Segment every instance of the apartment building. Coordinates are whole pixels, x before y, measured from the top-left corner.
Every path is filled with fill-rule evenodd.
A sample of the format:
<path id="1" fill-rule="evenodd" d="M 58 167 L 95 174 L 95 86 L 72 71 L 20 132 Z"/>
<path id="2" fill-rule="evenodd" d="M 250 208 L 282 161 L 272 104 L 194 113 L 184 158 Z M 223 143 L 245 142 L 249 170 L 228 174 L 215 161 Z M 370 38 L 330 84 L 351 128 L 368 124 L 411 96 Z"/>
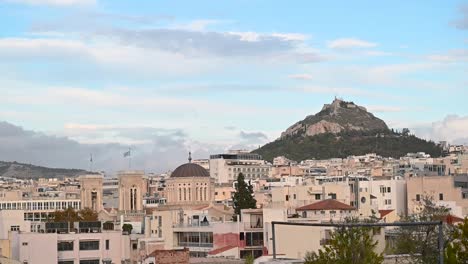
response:
<path id="1" fill-rule="evenodd" d="M 107 230 L 102 230 L 101 226 L 101 222 L 76 222 L 74 232 L 71 232 L 67 223 L 46 223 L 44 233 L 20 232 L 14 232 L 10 241 L 12 249 L 12 258 L 20 261 L 24 264 L 39 264 L 48 263 L 71 264 L 100 264 L 123 263 L 130 263 L 130 243 L 128 235 L 123 235 L 121 231 Z"/>
<path id="2" fill-rule="evenodd" d="M 215 179 L 216 183 L 222 184 L 223 183 L 230 183 L 236 180 L 239 173 L 243 173 L 246 179 L 251 179 L 268 178 L 270 171 L 270 165 L 265 162 L 260 155 L 243 151 L 231 151 L 226 154 L 218 154 L 210 156 L 209 166 L 210 170 L 210 176 Z"/>
<path id="3" fill-rule="evenodd" d="M 423 201 L 426 197 L 434 201 L 436 204 L 447 207 L 451 209 L 451 214 L 462 218 L 468 214 L 468 196 L 464 195 L 462 187 L 455 187 L 455 176 L 420 176 L 418 177 L 414 177 L 407 179 L 407 193 L 408 213 L 410 214 L 419 212 Z"/>

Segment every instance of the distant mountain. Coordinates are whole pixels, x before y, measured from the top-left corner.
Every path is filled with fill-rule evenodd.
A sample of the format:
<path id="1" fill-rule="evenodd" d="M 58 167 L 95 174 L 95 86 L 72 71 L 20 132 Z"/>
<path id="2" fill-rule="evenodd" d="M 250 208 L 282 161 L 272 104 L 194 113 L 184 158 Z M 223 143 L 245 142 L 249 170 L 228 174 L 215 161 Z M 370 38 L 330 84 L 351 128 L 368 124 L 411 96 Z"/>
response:
<path id="1" fill-rule="evenodd" d="M 89 172 L 85 170 L 75 169 L 54 168 L 50 168 L 15 162 L 10 162 L 0 161 L 0 177 L 11 177 L 25 179 L 51 178 L 76 177 L 85 174 L 93 174 L 93 172 Z"/>
<path id="2" fill-rule="evenodd" d="M 325 159 L 337 157 L 346 157 L 352 155 L 362 155 L 368 153 L 376 153 L 381 156 L 398 158 L 410 152 L 425 152 L 434 156 L 440 156 L 442 151 L 440 147 L 433 142 L 424 140 L 409 134 L 408 129 L 401 133 L 390 130 L 384 121 L 376 117 L 365 108 L 350 102 L 336 99 L 330 104 L 325 104 L 320 112 L 314 115 L 307 116 L 304 120 L 297 122 L 282 133 L 280 138 L 259 148 L 253 152 L 260 154 L 267 160 L 271 160 L 277 156 L 283 156 L 298 161 L 308 159 Z"/>

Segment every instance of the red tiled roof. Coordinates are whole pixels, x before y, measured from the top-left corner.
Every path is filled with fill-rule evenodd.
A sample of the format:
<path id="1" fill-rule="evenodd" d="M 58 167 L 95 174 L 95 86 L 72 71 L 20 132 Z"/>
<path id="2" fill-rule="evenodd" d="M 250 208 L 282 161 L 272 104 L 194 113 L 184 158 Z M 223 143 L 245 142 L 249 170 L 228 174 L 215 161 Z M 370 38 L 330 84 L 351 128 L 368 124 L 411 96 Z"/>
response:
<path id="1" fill-rule="evenodd" d="M 356 210 L 356 208 L 344 203 L 338 201 L 333 199 L 326 199 L 328 200 L 324 200 L 297 208 L 295 209 L 299 211 L 314 210 Z"/>
<path id="2" fill-rule="evenodd" d="M 382 218 L 394 211 L 395 210 L 379 210 L 380 217 Z"/>
<path id="3" fill-rule="evenodd" d="M 443 217 L 442 221 L 448 223 L 448 224 L 452 224 L 458 222 L 463 222 L 464 220 L 464 219 L 450 214 L 448 215 Z"/>

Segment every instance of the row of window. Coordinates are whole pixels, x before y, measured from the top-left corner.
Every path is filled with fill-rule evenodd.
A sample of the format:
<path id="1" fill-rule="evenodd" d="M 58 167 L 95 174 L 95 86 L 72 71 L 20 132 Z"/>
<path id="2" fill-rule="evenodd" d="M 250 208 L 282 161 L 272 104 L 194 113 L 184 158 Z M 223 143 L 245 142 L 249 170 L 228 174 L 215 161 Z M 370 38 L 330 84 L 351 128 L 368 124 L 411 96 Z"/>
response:
<path id="1" fill-rule="evenodd" d="M 198 201 L 207 201 L 207 187 L 196 187 L 195 190 L 195 200 Z M 191 188 L 180 188 L 178 189 L 179 201 L 183 201 L 192 200 Z"/>
<path id="2" fill-rule="evenodd" d="M 95 250 L 99 250 L 100 241 L 98 240 L 90 240 L 88 241 L 80 241 L 79 244 L 79 250 L 84 251 Z M 57 243 L 57 250 L 60 251 L 73 251 L 74 249 L 74 241 L 62 241 Z M 105 250 L 109 250 L 110 246 L 110 240 L 105 240 Z"/>
<path id="3" fill-rule="evenodd" d="M 234 167 L 233 169 L 232 167 L 232 171 L 237 172 L 268 172 L 268 168 L 238 168 Z M 231 168 L 228 168 L 228 171 L 231 171 Z"/>
<path id="4" fill-rule="evenodd" d="M 0 203 L 0 210 L 56 210 L 63 210 L 71 207 L 79 210 L 81 202 L 79 201 L 64 201 L 62 202 L 58 201 L 36 202 L 27 201 L 21 202 L 4 202 Z"/>
<path id="5" fill-rule="evenodd" d="M 79 264 L 100 264 L 100 260 L 98 259 L 93 259 L 91 260 L 81 260 L 80 259 Z M 67 260 L 63 261 L 58 261 L 58 264 L 73 264 L 75 263 L 74 260 Z"/>
<path id="6" fill-rule="evenodd" d="M 444 200 L 444 195 L 443 193 L 439 193 L 439 199 L 440 201 Z M 416 201 L 420 201 L 421 200 L 421 196 L 420 194 L 416 194 Z"/>
<path id="7" fill-rule="evenodd" d="M 250 178 L 263 178 L 267 177 L 267 174 L 246 174 L 245 177 Z M 237 177 L 237 175 L 229 174 L 229 178 L 233 179 L 234 176 Z"/>

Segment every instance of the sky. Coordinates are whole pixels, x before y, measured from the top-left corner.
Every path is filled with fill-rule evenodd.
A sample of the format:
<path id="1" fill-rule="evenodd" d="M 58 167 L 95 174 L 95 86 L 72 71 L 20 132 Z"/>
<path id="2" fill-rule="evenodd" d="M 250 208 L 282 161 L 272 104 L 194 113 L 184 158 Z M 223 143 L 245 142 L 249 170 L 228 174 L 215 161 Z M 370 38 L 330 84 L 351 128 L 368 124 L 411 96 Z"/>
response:
<path id="1" fill-rule="evenodd" d="M 252 149 L 275 139 L 290 125 L 319 110 L 336 96 L 363 106 L 397 130 L 408 126 L 417 136 L 436 141 L 445 140 L 454 143 L 468 142 L 468 1 L 246 1 L 201 1 L 39 0 L 0 0 L 0 160 L 18 161 L 54 167 L 89 168 L 91 152 L 95 169 L 115 171 L 129 167 L 122 153 L 131 148 L 134 168 L 155 171 L 169 170 L 186 161 L 188 151 L 192 151 L 194 158 L 206 158 L 211 154 L 234 148 Z"/>

